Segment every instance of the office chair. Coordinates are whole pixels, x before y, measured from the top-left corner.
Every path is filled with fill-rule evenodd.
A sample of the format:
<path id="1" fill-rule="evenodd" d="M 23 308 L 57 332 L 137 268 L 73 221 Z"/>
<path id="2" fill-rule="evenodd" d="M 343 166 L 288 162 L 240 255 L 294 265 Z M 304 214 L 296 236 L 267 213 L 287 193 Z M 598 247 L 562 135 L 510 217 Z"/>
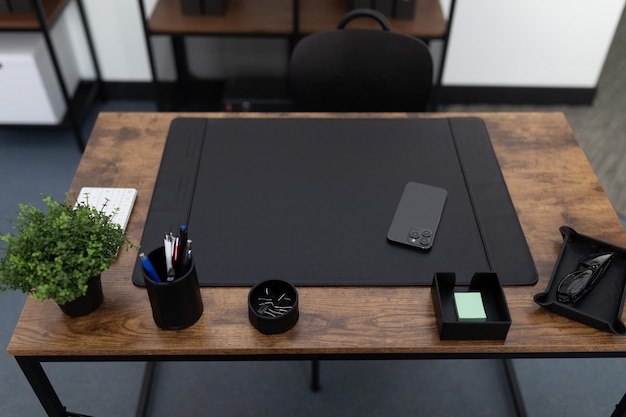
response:
<path id="1" fill-rule="evenodd" d="M 348 13 L 340 20 L 337 29 L 309 35 L 296 44 L 289 62 L 289 90 L 297 109 L 304 111 L 361 112 L 427 111 L 432 86 L 433 74 L 433 60 L 427 45 L 420 39 L 392 32 L 388 20 L 380 13 L 371 9 L 357 9 Z M 346 25 L 352 20 L 361 17 L 374 18 L 381 26 L 383 30 L 357 29 L 346 29 Z M 320 389 L 320 361 L 315 358 L 312 362 L 311 390 L 316 391 Z"/>
<path id="2" fill-rule="evenodd" d="M 391 31 L 388 20 L 379 12 L 369 9 L 357 9 L 348 13 L 340 20 L 337 29 L 313 34 L 305 37 L 294 48 L 289 65 L 289 87 L 291 96 L 300 111 L 354 111 L 361 112 L 426 111 L 430 96 L 433 76 L 433 61 L 427 45 L 420 39 Z M 345 26 L 352 20 L 361 17 L 374 18 L 383 29 L 350 29 Z"/>

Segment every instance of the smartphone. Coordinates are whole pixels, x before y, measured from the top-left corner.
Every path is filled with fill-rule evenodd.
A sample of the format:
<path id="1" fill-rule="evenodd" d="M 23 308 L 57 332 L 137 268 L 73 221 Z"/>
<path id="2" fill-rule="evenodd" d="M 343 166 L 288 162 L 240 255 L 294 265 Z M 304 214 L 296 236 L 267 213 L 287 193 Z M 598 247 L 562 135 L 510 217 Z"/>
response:
<path id="1" fill-rule="evenodd" d="M 415 182 L 408 182 L 403 192 L 387 234 L 387 239 L 391 241 L 412 246 L 422 250 L 430 250 L 433 245 L 448 194 L 445 189 Z"/>

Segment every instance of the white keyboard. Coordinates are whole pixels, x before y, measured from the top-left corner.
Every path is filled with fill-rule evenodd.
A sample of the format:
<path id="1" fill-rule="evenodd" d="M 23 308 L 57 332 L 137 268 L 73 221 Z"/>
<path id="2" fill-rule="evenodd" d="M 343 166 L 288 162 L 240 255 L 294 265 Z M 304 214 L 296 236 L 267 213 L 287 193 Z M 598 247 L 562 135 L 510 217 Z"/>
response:
<path id="1" fill-rule="evenodd" d="M 83 187 L 80 192 L 77 198 L 77 203 L 84 203 L 99 210 L 112 217 L 112 221 L 118 224 L 125 230 L 135 202 L 137 190 L 133 188 L 92 187 Z M 116 213 L 114 212 L 119 209 Z"/>

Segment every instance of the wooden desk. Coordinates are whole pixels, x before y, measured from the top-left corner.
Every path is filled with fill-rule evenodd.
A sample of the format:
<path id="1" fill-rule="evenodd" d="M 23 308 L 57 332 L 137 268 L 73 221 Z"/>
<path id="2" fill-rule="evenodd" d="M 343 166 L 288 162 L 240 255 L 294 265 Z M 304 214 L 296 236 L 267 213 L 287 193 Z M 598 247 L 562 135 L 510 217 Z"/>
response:
<path id="1" fill-rule="evenodd" d="M 122 252 L 113 267 L 103 274 L 104 303 L 97 311 L 85 317 L 72 319 L 64 315 L 53 302 L 27 301 L 7 349 L 17 359 L 50 416 L 60 415 L 61 406 L 40 365 L 44 361 L 103 360 L 166 360 L 259 358 L 321 359 L 328 357 L 449 358 L 591 356 L 626 356 L 626 338 L 602 332 L 546 311 L 533 302 L 533 295 L 545 289 L 561 246 L 560 225 L 569 225 L 580 232 L 626 247 L 626 234 L 562 113 L 491 113 L 487 114 L 462 114 L 484 118 L 539 273 L 539 282 L 534 286 L 506 287 L 505 291 L 512 318 L 512 325 L 505 341 L 439 341 L 429 287 L 300 287 L 300 318 L 296 326 L 285 334 L 265 336 L 256 331 L 248 322 L 246 300 L 249 288 L 202 288 L 204 314 L 194 326 L 182 331 L 161 331 L 154 323 L 145 289 L 133 286 L 130 279 L 136 252 Z M 137 201 L 127 229 L 131 241 L 140 241 L 170 121 L 184 114 L 164 113 L 101 113 L 70 189 L 75 194 L 83 186 L 134 187 L 138 189 Z M 240 117 L 342 117 L 326 114 L 279 115 L 244 114 Z M 454 114 L 418 114 L 366 115 L 362 117 L 448 117 Z M 193 114 L 183 115 L 190 117 L 239 117 L 233 114 Z"/>

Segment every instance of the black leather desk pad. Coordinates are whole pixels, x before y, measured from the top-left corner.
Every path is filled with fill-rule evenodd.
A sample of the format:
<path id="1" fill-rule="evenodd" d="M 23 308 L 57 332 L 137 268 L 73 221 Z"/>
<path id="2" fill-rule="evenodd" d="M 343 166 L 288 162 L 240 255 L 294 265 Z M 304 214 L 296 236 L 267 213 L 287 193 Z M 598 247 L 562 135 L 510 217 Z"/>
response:
<path id="1" fill-rule="evenodd" d="M 457 285 L 467 285 L 475 272 L 496 271 L 503 285 L 523 285 L 536 283 L 537 273 L 483 122 L 477 118 L 422 119 L 206 119 L 174 119 L 170 129 L 141 244 L 146 253 L 162 244 L 164 232 L 177 231 L 180 224 L 188 224 L 200 286 L 250 286 L 267 279 L 282 279 L 301 286 L 344 285 L 431 285 L 435 272 L 456 272 Z M 428 252 L 387 241 L 386 235 L 405 185 L 410 180 L 445 188 L 448 195 L 433 248 Z M 133 275 L 134 284 L 144 285 L 138 262 Z"/>

